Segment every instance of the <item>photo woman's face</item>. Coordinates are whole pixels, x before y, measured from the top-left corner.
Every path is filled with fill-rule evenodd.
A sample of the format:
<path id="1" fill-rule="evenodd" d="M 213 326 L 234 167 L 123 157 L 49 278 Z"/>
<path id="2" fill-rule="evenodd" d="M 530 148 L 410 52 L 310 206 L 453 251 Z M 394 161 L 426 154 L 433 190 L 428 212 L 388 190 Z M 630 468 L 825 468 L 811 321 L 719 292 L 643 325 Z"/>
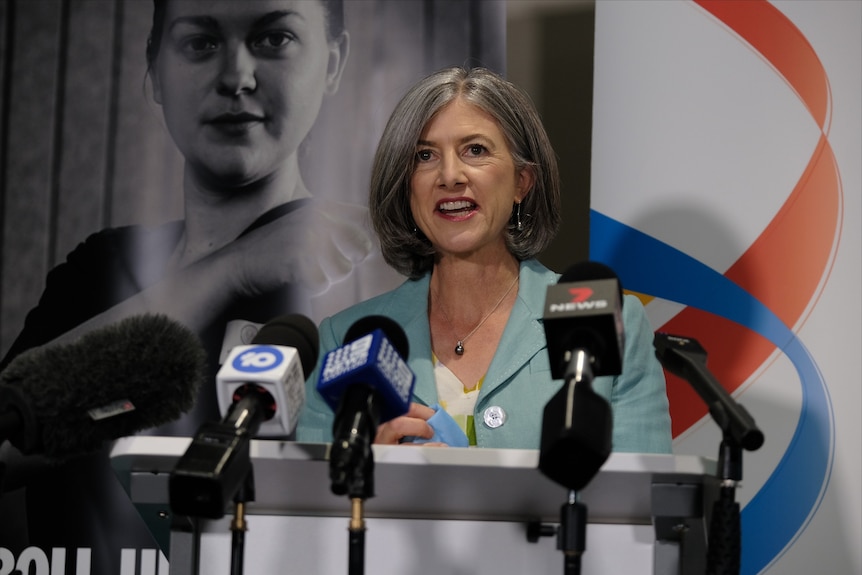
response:
<path id="1" fill-rule="evenodd" d="M 162 36 L 152 75 L 155 100 L 162 106 L 166 124 L 176 144 L 197 176 L 227 186 L 247 185 L 269 178 L 293 156 L 315 122 L 324 94 L 336 91 L 347 52 L 346 34 L 331 40 L 327 38 L 326 15 L 322 2 L 315 0 L 171 0 L 167 5 Z"/>

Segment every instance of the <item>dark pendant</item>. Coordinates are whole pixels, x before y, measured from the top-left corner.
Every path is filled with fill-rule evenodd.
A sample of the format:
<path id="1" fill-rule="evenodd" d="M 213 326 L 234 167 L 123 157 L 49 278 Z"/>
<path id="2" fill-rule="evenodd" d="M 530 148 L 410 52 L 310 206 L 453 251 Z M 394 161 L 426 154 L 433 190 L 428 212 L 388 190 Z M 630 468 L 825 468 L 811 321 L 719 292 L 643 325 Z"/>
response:
<path id="1" fill-rule="evenodd" d="M 464 354 L 464 349 L 463 345 L 461 341 L 458 341 L 456 346 L 454 350 L 456 354 L 460 356 Z"/>

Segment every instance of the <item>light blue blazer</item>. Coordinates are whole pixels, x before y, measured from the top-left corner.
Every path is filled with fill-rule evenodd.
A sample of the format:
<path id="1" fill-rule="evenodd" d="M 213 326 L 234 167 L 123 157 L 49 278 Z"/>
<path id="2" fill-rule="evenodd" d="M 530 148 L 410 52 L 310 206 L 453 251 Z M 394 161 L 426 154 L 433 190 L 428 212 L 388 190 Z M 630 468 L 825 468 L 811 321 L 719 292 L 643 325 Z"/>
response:
<path id="1" fill-rule="evenodd" d="M 547 286 L 557 283 L 559 276 L 535 260 L 521 261 L 519 292 L 497 350 L 483 382 L 474 411 L 477 445 L 481 447 L 539 449 L 544 406 L 563 384 L 562 380 L 552 380 L 542 319 Z M 623 308 L 625 348 L 622 375 L 598 377 L 593 382 L 594 390 L 610 402 L 613 412 L 613 447 L 614 451 L 671 453 L 671 426 L 663 370 L 654 355 L 653 332 L 639 299 L 627 294 Z M 331 442 L 333 414 L 316 389 L 320 365 L 326 353 L 342 345 L 345 333 L 356 320 L 371 315 L 386 315 L 402 326 L 409 340 L 409 365 L 417 377 L 413 401 L 432 406 L 438 402 L 433 368 L 428 313 L 430 273 L 417 280 L 408 280 L 396 289 L 353 306 L 320 323 L 320 356 L 316 370 L 307 380 L 307 401 L 299 420 L 296 439 L 303 442 Z M 492 427 L 485 424 L 485 415 L 488 409 L 505 414 L 503 425 Z"/>

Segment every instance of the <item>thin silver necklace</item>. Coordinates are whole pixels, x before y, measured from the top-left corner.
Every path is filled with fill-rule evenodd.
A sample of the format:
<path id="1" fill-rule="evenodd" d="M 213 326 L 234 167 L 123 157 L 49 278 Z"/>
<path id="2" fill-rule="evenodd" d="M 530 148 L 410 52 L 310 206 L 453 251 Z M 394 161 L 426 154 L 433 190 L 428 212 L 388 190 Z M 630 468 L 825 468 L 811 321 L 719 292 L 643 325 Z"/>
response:
<path id="1" fill-rule="evenodd" d="M 465 350 L 464 346 L 464 342 L 472 336 L 486 321 L 496 310 L 510 292 L 519 279 L 517 274 L 513 281 L 501 297 L 492 308 L 467 335 L 462 338 L 456 338 L 457 342 L 454 351 L 459 356 L 463 355 Z M 432 292 L 434 298 L 440 311 L 450 328 L 450 331 L 454 334 L 454 327 L 445 310 L 440 304 L 436 293 Z"/>

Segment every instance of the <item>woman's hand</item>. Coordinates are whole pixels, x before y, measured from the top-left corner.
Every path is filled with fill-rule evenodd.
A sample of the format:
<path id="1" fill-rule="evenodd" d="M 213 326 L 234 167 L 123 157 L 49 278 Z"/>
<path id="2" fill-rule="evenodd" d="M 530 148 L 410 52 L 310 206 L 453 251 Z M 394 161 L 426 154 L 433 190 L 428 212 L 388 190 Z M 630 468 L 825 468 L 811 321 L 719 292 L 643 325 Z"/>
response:
<path id="1" fill-rule="evenodd" d="M 427 422 L 435 413 L 434 409 L 418 403 L 411 403 L 407 414 L 393 419 L 380 425 L 374 443 L 380 444 L 399 444 L 404 437 L 416 437 L 428 439 L 434 436 L 434 430 Z M 422 443 L 421 446 L 441 446 L 446 444 L 440 443 Z"/>

